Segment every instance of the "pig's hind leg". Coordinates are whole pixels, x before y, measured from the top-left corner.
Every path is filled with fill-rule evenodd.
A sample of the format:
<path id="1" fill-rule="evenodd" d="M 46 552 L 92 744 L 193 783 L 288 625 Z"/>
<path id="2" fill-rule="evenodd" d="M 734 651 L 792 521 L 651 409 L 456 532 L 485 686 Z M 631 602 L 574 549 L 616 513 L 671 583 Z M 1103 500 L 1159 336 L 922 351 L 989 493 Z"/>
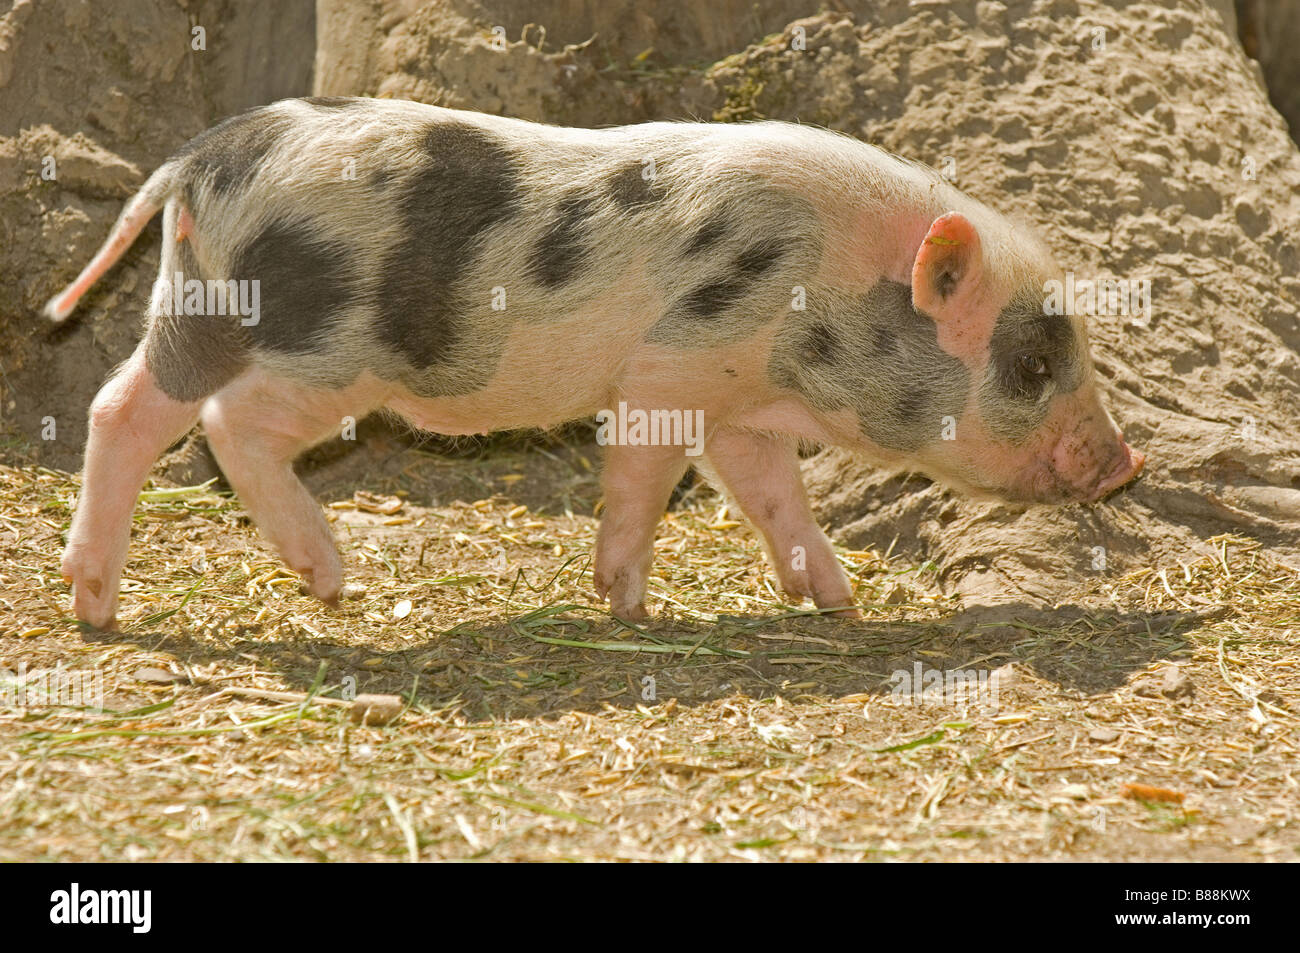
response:
<path id="1" fill-rule="evenodd" d="M 120 579 L 128 548 L 132 515 L 140 490 L 157 458 L 195 424 L 204 398 L 241 370 L 245 359 L 236 333 L 217 320 L 173 315 L 171 284 L 174 274 L 197 275 L 197 267 L 178 227 L 184 209 L 174 200 L 164 210 L 164 246 L 145 339 L 99 391 L 91 406 L 81 489 L 61 565 L 63 578 L 71 583 L 74 612 L 79 619 L 103 630 L 114 626 Z"/>
<path id="2" fill-rule="evenodd" d="M 811 598 L 820 609 L 840 609 L 834 614 L 860 619 L 860 612 L 853 605 L 852 590 L 847 576 L 837 561 L 832 546 L 811 513 L 794 449 L 779 437 L 725 426 L 710 434 L 704 455 L 710 467 L 764 538 L 765 547 L 784 590 L 794 596 Z"/>
<path id="3" fill-rule="evenodd" d="M 359 419 L 384 400 L 373 385 L 359 384 L 335 391 L 309 387 L 269 375 L 254 367 L 214 395 L 202 408 L 201 418 L 209 444 L 226 478 L 264 536 L 274 545 L 290 568 L 302 576 L 309 592 L 329 605 L 336 605 L 342 583 L 342 567 L 337 548 L 321 507 L 294 473 L 293 464 L 298 454 L 341 430 L 345 416 Z"/>
<path id="4" fill-rule="evenodd" d="M 61 565 L 62 577 L 71 584 L 75 617 L 101 630 L 114 628 L 120 579 L 128 548 L 132 516 L 139 492 L 154 463 L 164 450 L 184 436 L 198 418 L 201 400 L 174 400 L 161 389 L 145 358 L 148 342 L 144 342 L 100 390 L 92 404 L 81 488 Z"/>

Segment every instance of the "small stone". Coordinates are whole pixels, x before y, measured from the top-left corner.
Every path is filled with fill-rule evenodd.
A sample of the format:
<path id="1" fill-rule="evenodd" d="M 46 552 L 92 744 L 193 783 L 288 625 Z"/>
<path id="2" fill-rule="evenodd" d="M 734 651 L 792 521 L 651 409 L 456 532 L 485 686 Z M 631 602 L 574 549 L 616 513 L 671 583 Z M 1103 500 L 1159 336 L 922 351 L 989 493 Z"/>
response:
<path id="1" fill-rule="evenodd" d="M 1008 663 L 991 672 L 989 682 L 998 689 L 1003 689 L 1011 687 L 1016 684 L 1018 678 L 1015 663 Z"/>
<path id="2" fill-rule="evenodd" d="M 401 600 L 393 607 L 393 618 L 399 620 L 408 616 L 412 610 L 412 602 L 409 600 Z"/>
<path id="3" fill-rule="evenodd" d="M 1062 791 L 1063 796 L 1076 800 L 1086 800 L 1089 796 L 1087 785 L 1077 783 L 1067 785 Z"/>
<path id="4" fill-rule="evenodd" d="M 350 713 L 352 721 L 359 724 L 373 726 L 380 726 L 389 724 L 399 716 L 405 707 L 403 699 L 397 695 L 377 694 L 361 694 L 354 699 Z"/>
<path id="5" fill-rule="evenodd" d="M 352 600 L 361 599 L 367 594 L 368 590 L 366 586 L 358 583 L 348 583 L 343 585 L 340 591 L 340 598 L 344 600 Z"/>
<path id="6" fill-rule="evenodd" d="M 1178 665 L 1172 665 L 1166 667 L 1159 691 L 1166 698 L 1177 699 L 1194 696 L 1195 692 L 1195 684 Z"/>
<path id="7" fill-rule="evenodd" d="M 403 501 L 396 497 L 390 497 L 359 490 L 354 495 L 353 501 L 357 509 L 366 512 L 387 516 L 391 516 L 400 510 L 403 505 Z"/>
<path id="8" fill-rule="evenodd" d="M 1088 736 L 1089 740 L 1095 742 L 1105 744 L 1113 742 L 1119 738 L 1121 733 L 1117 730 L 1109 728 L 1099 728 L 1091 729 Z"/>
<path id="9" fill-rule="evenodd" d="M 1135 680 L 1132 684 L 1132 691 L 1137 696 L 1147 698 L 1155 698 L 1160 696 L 1160 686 L 1153 677 L 1145 676 Z"/>
<path id="10" fill-rule="evenodd" d="M 161 668 L 145 666 L 134 671 L 133 676 L 137 681 L 151 684 L 166 685 L 186 681 L 185 676 Z"/>

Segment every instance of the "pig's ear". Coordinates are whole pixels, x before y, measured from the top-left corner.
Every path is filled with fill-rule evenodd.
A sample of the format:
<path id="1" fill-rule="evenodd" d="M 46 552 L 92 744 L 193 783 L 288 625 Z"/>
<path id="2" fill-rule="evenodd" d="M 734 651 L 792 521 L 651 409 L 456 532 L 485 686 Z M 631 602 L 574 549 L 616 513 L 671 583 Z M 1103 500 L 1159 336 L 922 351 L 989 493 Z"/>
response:
<path id="1" fill-rule="evenodd" d="M 976 283 L 982 260 L 980 240 L 974 225 L 959 212 L 949 212 L 933 222 L 916 256 L 912 274 L 913 303 L 917 309 L 937 318 L 943 315 L 946 306 L 959 298 Z"/>

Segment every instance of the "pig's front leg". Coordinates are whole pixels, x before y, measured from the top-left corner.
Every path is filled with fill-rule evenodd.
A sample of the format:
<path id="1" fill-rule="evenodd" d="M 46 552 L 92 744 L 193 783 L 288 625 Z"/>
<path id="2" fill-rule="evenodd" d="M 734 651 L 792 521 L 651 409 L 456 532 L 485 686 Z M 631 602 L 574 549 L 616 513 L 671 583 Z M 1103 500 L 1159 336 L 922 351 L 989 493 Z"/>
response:
<path id="1" fill-rule="evenodd" d="M 835 556 L 830 542 L 814 520 L 800 474 L 797 454 L 786 441 L 771 435 L 724 427 L 711 433 L 706 448 L 707 461 L 730 494 L 764 537 L 765 547 L 784 590 L 792 596 L 812 598 L 819 608 L 841 610 L 832 614 L 859 619 L 862 613 L 854 606 L 850 582 Z"/>
<path id="2" fill-rule="evenodd" d="M 647 618 L 644 600 L 648 577 L 653 558 L 653 541 L 656 528 L 667 507 L 672 491 L 685 472 L 687 462 L 683 446 L 608 446 L 606 450 L 603 475 L 604 503 L 596 544 L 594 583 L 599 596 L 610 600 L 612 613 L 620 618 L 635 621 Z"/>

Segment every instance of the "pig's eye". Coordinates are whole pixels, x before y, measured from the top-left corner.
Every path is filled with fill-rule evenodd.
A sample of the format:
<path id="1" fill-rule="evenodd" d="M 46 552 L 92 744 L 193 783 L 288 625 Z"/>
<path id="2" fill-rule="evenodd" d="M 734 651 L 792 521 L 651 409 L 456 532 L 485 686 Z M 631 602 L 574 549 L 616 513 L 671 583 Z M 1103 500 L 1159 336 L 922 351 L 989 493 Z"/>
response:
<path id="1" fill-rule="evenodd" d="M 1029 377 L 1049 377 L 1050 371 L 1047 363 L 1041 356 L 1032 354 L 1021 354 L 1017 361 L 1019 370 Z"/>

